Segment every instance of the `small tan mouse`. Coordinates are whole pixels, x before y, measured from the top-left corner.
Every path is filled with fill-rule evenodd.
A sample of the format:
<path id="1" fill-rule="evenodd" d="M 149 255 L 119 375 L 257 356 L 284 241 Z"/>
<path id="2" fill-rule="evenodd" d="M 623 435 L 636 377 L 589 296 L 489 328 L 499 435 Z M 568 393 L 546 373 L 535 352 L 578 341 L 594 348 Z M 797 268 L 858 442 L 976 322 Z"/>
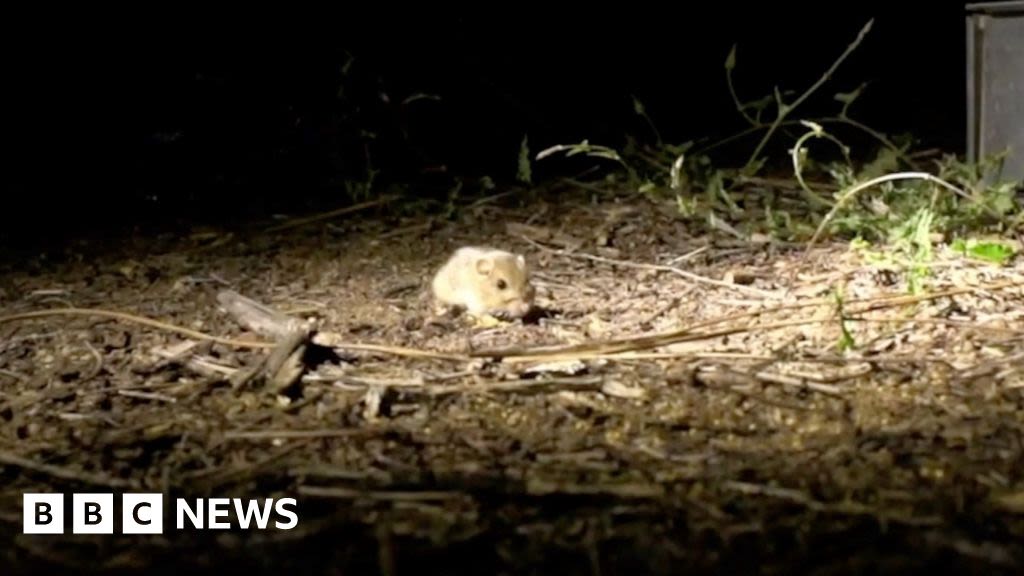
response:
<path id="1" fill-rule="evenodd" d="M 433 295 L 438 302 L 449 307 L 460 308 L 479 319 L 489 316 L 504 320 L 524 317 L 532 309 L 535 293 L 524 256 L 486 247 L 462 247 L 457 250 L 435 275 L 432 284 Z"/>

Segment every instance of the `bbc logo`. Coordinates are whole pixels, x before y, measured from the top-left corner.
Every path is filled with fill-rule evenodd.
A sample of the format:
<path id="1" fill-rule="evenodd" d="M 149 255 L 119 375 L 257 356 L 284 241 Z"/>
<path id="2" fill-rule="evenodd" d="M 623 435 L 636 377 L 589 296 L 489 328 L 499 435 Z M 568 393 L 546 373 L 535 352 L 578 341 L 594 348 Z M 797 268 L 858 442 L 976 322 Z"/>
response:
<path id="1" fill-rule="evenodd" d="M 114 495 L 107 493 L 74 493 L 72 497 L 72 532 L 76 534 L 114 534 Z M 121 499 L 121 533 L 126 534 L 163 534 L 163 495 L 158 493 L 124 493 Z M 23 534 L 64 534 L 64 494 L 26 493 L 23 497 Z"/>
<path id="2" fill-rule="evenodd" d="M 265 499 L 220 498 L 196 499 L 191 502 L 183 498 L 176 498 L 173 507 L 174 528 L 184 530 L 189 523 L 193 529 L 228 529 L 234 526 L 247 531 L 251 526 L 264 531 L 270 526 L 282 530 L 292 530 L 298 523 L 297 502 L 295 498 Z M 157 493 L 128 493 L 120 495 L 121 534 L 163 534 L 164 496 Z M 71 524 L 73 534 L 113 534 L 115 527 L 115 495 L 107 493 L 72 494 Z M 23 534 L 63 534 L 65 527 L 64 494 L 29 493 L 23 495 Z"/>

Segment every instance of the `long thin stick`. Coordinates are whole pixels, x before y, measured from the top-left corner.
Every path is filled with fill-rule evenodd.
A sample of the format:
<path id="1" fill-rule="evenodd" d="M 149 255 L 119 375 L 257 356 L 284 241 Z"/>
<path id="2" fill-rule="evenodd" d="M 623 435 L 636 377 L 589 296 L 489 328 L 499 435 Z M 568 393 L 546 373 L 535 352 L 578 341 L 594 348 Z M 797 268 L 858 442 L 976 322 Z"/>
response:
<path id="1" fill-rule="evenodd" d="M 757 317 L 778 312 L 828 304 L 830 300 L 820 299 L 813 302 L 783 306 L 766 310 L 740 313 L 691 325 L 675 331 L 572 345 L 473 351 L 470 356 L 477 357 L 500 358 L 520 362 L 554 358 L 560 360 L 590 358 L 595 356 L 650 349 L 677 343 L 718 337 L 756 330 L 768 330 L 822 322 L 827 320 L 792 320 L 754 327 L 747 326 L 726 328 L 710 332 L 695 332 L 700 329 L 740 319 Z M 928 301 L 981 290 L 996 290 L 1024 286 L 1023 281 L 1008 281 L 989 286 L 956 288 L 923 295 L 902 295 L 883 298 L 855 300 L 847 303 L 847 315 L 860 314 L 869 311 Z M 864 306 L 859 309 L 852 309 L 857 303 Z"/>
<path id="2" fill-rule="evenodd" d="M 195 339 L 214 342 L 238 348 L 272 349 L 277 345 L 273 342 L 232 339 L 215 336 L 173 324 L 129 313 L 96 308 L 57 308 L 46 310 L 40 310 L 0 316 L 0 324 L 17 321 L 63 315 L 88 316 L 108 318 L 147 326 L 183 335 Z M 352 343 L 341 341 L 338 335 L 326 332 L 315 335 L 312 340 L 316 344 L 344 350 L 375 352 L 408 357 L 461 361 L 468 358 L 464 355 L 377 344 Z"/>
<path id="3" fill-rule="evenodd" d="M 138 485 L 134 482 L 122 479 L 80 471 L 42 463 L 7 452 L 0 451 L 0 465 L 11 466 L 40 473 L 63 480 L 76 481 L 93 485 L 120 488 L 137 488 Z"/>
<path id="4" fill-rule="evenodd" d="M 330 219 L 347 214 L 384 204 L 394 200 L 395 196 L 386 196 L 379 199 L 349 206 L 308 217 L 291 220 L 275 226 L 268 228 L 266 232 L 277 232 L 297 227 L 308 224 Z"/>
<path id="5" fill-rule="evenodd" d="M 659 271 L 671 273 L 689 280 L 697 282 L 744 292 L 768 299 L 777 299 L 778 296 L 758 289 L 708 278 L 671 266 L 612 259 L 584 253 L 578 253 L 548 248 L 525 236 L 519 236 L 525 241 L 539 249 L 553 254 L 565 257 L 583 259 L 615 266 Z"/>
<path id="6" fill-rule="evenodd" d="M 68 307 L 33 311 L 0 316 L 0 324 L 17 321 L 63 315 L 102 317 L 143 325 L 179 334 L 200 340 L 211 341 L 235 347 L 265 349 L 273 348 L 275 344 L 271 342 L 241 340 L 219 337 L 169 323 L 129 313 L 96 308 L 82 308 Z"/>

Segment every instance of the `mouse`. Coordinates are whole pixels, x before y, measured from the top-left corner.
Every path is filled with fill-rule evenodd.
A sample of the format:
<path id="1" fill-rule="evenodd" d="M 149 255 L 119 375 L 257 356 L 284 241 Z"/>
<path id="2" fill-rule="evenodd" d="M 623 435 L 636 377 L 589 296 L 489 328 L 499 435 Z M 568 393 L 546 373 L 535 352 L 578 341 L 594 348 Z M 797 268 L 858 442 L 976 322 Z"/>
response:
<path id="1" fill-rule="evenodd" d="M 526 316 L 533 306 L 535 289 L 531 282 L 530 272 L 524 256 L 493 248 L 468 246 L 457 249 L 435 275 L 432 282 L 432 291 L 439 310 L 444 308 L 464 310 L 477 319 L 484 319 L 488 316 L 508 321 Z"/>

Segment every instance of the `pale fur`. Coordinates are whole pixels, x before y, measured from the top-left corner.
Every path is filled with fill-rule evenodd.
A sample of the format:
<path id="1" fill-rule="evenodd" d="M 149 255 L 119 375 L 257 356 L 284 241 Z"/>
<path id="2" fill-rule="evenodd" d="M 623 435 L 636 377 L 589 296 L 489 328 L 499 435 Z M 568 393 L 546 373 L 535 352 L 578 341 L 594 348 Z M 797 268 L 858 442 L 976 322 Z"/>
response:
<path id="1" fill-rule="evenodd" d="M 432 291 L 436 300 L 446 306 L 462 308 L 474 316 L 492 315 L 497 312 L 506 314 L 512 317 L 520 317 L 526 314 L 533 302 L 534 290 L 529 280 L 529 273 L 523 257 L 506 251 L 483 247 L 463 247 L 458 249 L 438 271 L 432 280 Z M 498 277 L 508 280 L 506 290 L 496 289 L 495 282 Z M 483 274 L 481 267 L 490 271 Z"/>

